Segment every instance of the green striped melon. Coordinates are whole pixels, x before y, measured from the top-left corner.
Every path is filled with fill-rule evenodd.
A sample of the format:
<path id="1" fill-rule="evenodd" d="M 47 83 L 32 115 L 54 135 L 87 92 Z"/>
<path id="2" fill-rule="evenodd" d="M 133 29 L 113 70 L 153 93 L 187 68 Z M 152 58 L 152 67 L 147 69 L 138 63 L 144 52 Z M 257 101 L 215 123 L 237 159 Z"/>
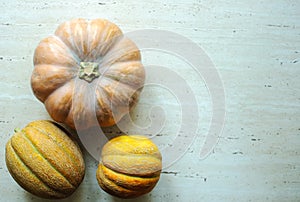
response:
<path id="1" fill-rule="evenodd" d="M 65 198 L 71 195 L 78 187 L 84 178 L 85 168 L 83 157 L 79 147 L 58 125 L 50 121 L 42 120 L 30 122 L 25 128 L 16 132 L 9 140 L 6 145 L 6 165 L 11 175 L 20 186 L 29 192 L 43 198 Z"/>

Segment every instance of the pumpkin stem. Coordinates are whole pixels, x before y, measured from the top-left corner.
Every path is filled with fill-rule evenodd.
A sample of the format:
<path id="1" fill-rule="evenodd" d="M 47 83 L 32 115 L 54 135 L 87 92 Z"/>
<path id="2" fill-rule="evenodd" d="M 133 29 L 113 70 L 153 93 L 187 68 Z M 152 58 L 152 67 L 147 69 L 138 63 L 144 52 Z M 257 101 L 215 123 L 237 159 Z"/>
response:
<path id="1" fill-rule="evenodd" d="M 14 131 L 16 133 L 20 132 L 22 130 L 19 128 L 15 128 Z"/>
<path id="2" fill-rule="evenodd" d="M 99 63 L 89 62 L 80 62 L 79 78 L 84 80 L 90 83 L 91 82 L 96 78 L 100 76 L 100 74 L 98 70 L 99 68 Z"/>

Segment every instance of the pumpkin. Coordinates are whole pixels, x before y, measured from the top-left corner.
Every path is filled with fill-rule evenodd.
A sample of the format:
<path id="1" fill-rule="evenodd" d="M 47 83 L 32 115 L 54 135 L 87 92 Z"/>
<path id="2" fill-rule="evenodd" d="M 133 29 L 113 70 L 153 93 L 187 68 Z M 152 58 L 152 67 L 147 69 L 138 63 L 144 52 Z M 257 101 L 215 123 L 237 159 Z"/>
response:
<path id="1" fill-rule="evenodd" d="M 149 139 L 143 136 L 131 136 L 123 135 L 118 137 L 114 138 L 104 145 L 101 154 L 101 158 L 96 174 L 98 183 L 101 188 L 108 193 L 121 198 L 131 198 L 140 196 L 149 192 L 153 189 L 159 180 L 162 167 L 162 157 L 156 145 Z"/>
<path id="2" fill-rule="evenodd" d="M 39 121 L 34 121 L 30 123 L 24 128 L 16 132 L 9 140 L 6 145 L 6 165 L 11 175 L 19 185 L 29 192 L 40 197 L 52 199 L 59 198 L 66 198 L 74 192 L 81 183 L 84 177 L 85 169 L 84 161 L 79 147 L 60 127 L 52 122 L 44 120 Z"/>
<path id="3" fill-rule="evenodd" d="M 42 40 L 35 49 L 34 58 L 34 68 L 31 78 L 31 86 L 34 94 L 45 106 L 52 119 L 58 122 L 63 123 L 74 129 L 86 129 L 93 126 L 99 125 L 103 127 L 111 126 L 116 123 L 136 105 L 140 93 L 145 79 L 145 72 L 141 62 L 141 57 L 140 52 L 136 45 L 129 39 L 123 35 L 119 27 L 108 20 L 100 19 L 87 20 L 83 19 L 74 19 L 60 24 L 54 34 Z"/>

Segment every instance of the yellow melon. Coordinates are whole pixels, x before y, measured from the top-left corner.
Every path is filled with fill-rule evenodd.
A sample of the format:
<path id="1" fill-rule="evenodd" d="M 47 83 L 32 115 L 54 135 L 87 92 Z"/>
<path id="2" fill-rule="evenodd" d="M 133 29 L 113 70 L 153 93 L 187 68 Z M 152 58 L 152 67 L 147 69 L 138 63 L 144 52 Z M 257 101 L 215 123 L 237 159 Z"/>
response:
<path id="1" fill-rule="evenodd" d="M 132 136 L 122 135 L 111 140 L 103 147 L 101 155 L 101 160 L 98 167 L 96 175 L 99 184 L 102 189 L 108 193 L 121 198 L 131 198 L 140 196 L 149 192 L 153 189 L 159 180 L 162 167 L 162 157 L 156 145 L 152 141 L 145 137 L 141 136 Z"/>
<path id="2" fill-rule="evenodd" d="M 24 128 L 16 132 L 9 140 L 6 145 L 6 165 L 11 175 L 19 185 L 29 192 L 43 198 L 65 198 L 72 194 L 80 184 L 84 178 L 85 168 L 83 157 L 79 147 L 58 125 L 50 121 L 41 120 L 31 122 Z"/>

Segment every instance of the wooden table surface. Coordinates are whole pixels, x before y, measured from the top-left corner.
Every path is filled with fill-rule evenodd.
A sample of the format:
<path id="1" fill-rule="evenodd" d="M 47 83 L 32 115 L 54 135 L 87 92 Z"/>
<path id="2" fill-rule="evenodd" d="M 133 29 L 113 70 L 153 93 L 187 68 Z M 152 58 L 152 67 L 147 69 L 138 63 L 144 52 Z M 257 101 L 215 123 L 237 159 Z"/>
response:
<path id="1" fill-rule="evenodd" d="M 164 168 L 159 182 L 152 192 L 133 201 L 179 201 L 195 202 L 202 201 L 300 201 L 300 16 L 300 2 L 296 0 L 279 0 L 227 1 L 223 0 L 151 1 L 81 1 L 12 0 L 1 2 L 0 13 L 0 104 L 1 108 L 0 117 L 0 189 L 1 201 L 45 201 L 28 193 L 18 186 L 9 174 L 5 164 L 5 145 L 16 127 L 23 127 L 30 121 L 49 118 L 44 106 L 33 95 L 30 85 L 30 78 L 33 68 L 32 61 L 34 50 L 40 40 L 53 33 L 57 26 L 64 21 L 79 17 L 91 19 L 96 18 L 105 18 L 117 24 L 125 33 L 137 30 L 151 29 L 171 31 L 191 40 L 205 51 L 215 66 L 224 85 L 226 117 L 223 130 L 216 145 L 210 155 L 204 159 L 200 159 L 199 155 L 210 126 L 212 108 L 210 95 L 202 78 L 194 74 L 194 70 L 187 65 L 181 65 L 180 61 L 172 56 L 154 52 L 150 54 L 144 53 L 143 57 L 147 64 L 156 64 L 164 60 L 163 66 L 173 65 L 175 71 L 185 79 L 198 103 L 199 119 L 190 121 L 198 125 L 196 137 L 184 155 L 170 166 Z M 171 93 L 163 93 L 162 89 L 150 86 L 144 89 L 139 105 L 134 113 L 136 122 L 144 122 L 149 114 L 149 106 L 160 105 L 162 100 L 167 121 L 156 139 L 163 138 L 160 142 L 171 141 L 178 128 L 178 114 L 180 114 L 180 105 L 188 104 L 189 100 L 179 104 Z M 64 201 L 124 201 L 109 195 L 100 189 L 95 178 L 95 173 L 98 163 L 85 149 L 86 173 L 84 181 L 75 193 Z M 104 129 L 107 134 L 116 132 L 116 128 Z M 188 131 L 181 131 L 181 135 L 187 135 Z"/>

